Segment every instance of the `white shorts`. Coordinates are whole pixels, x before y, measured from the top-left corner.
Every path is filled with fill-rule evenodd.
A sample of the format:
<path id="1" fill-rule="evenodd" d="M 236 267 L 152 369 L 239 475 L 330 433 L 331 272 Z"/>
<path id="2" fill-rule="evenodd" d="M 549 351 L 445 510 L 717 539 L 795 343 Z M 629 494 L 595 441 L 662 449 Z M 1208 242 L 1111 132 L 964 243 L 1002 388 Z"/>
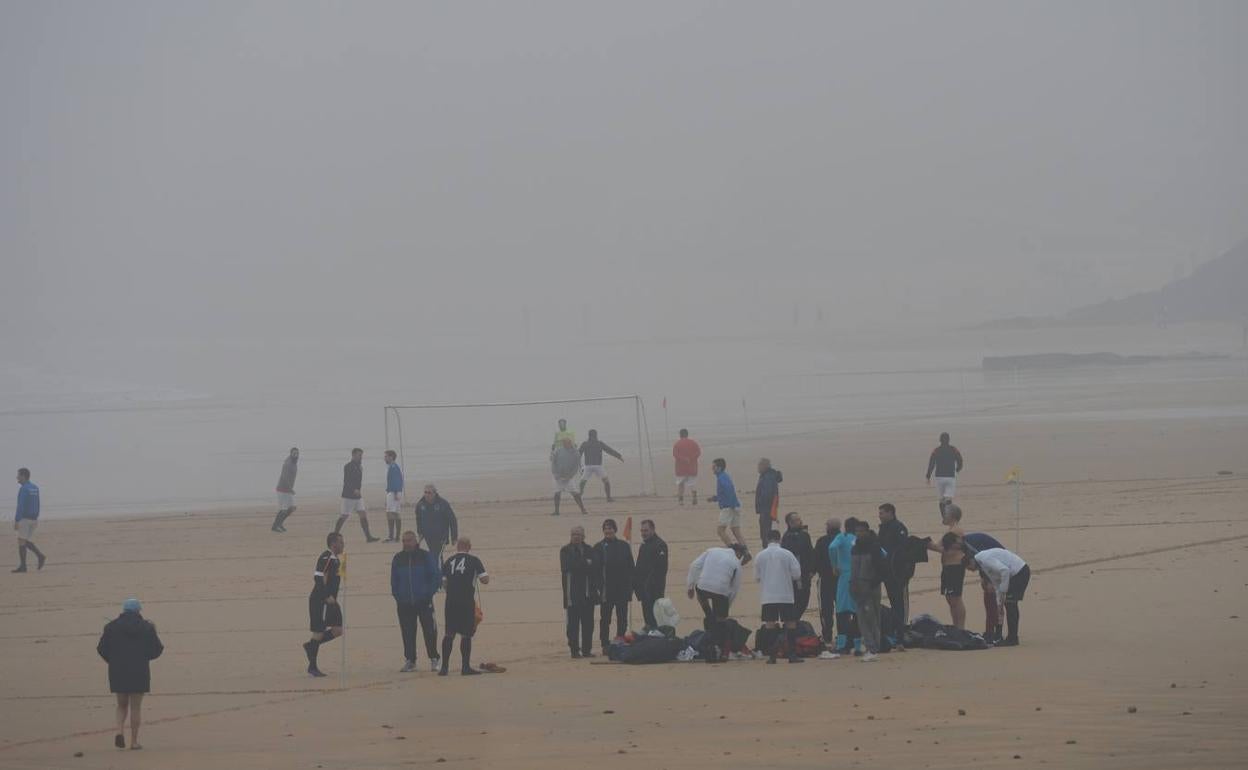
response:
<path id="1" fill-rule="evenodd" d="M 295 497 L 294 493 L 277 492 L 279 510 L 289 510 L 295 508 Z"/>
<path id="2" fill-rule="evenodd" d="M 17 538 L 24 540 L 32 540 L 34 532 L 37 526 L 38 519 L 25 518 L 18 521 L 17 532 Z"/>
<path id="3" fill-rule="evenodd" d="M 952 477 L 935 477 L 934 479 L 938 495 L 938 499 L 954 499 L 956 488 L 956 479 Z"/>
<path id="4" fill-rule="evenodd" d="M 696 484 L 697 476 L 678 476 L 677 478 L 678 486 L 689 489 L 696 488 Z"/>
<path id="5" fill-rule="evenodd" d="M 353 512 L 366 513 L 365 505 L 362 498 L 356 499 L 342 498 L 342 507 L 341 516 L 348 516 Z"/>
<path id="6" fill-rule="evenodd" d="M 581 477 L 582 481 L 587 481 L 592 478 L 596 477 L 605 481 L 609 480 L 603 466 L 599 465 L 587 465 L 583 467 Z"/>
<path id="7" fill-rule="evenodd" d="M 742 522 L 742 516 L 739 508 L 721 508 L 719 515 L 719 525 L 727 527 L 740 527 Z"/>
<path id="8" fill-rule="evenodd" d="M 554 490 L 556 494 L 565 492 L 579 495 L 580 491 L 575 477 L 564 480 L 554 477 Z"/>
<path id="9" fill-rule="evenodd" d="M 402 500 L 402 493 L 395 493 L 387 492 L 386 495 L 385 509 L 386 513 L 399 513 L 400 511 Z"/>

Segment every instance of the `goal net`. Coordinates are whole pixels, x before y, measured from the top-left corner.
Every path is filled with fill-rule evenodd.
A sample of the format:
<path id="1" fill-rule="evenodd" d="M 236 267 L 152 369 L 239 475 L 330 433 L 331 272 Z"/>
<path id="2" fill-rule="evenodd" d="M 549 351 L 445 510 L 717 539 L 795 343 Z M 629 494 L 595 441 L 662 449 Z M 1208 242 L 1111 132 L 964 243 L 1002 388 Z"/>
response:
<path id="1" fill-rule="evenodd" d="M 547 496 L 551 491 L 550 454 L 559 419 L 565 419 L 578 447 L 588 438 L 589 429 L 596 429 L 599 440 L 623 455 L 623 462 L 604 454 L 603 464 L 616 494 L 655 495 L 654 467 L 644 401 L 638 394 L 530 401 L 388 405 L 384 407 L 385 447 L 395 450 L 407 479 L 408 499 L 414 501 L 424 483 L 448 484 L 475 499 L 509 499 Z M 594 478 L 586 489 L 587 499 L 602 495 L 601 484 Z"/>

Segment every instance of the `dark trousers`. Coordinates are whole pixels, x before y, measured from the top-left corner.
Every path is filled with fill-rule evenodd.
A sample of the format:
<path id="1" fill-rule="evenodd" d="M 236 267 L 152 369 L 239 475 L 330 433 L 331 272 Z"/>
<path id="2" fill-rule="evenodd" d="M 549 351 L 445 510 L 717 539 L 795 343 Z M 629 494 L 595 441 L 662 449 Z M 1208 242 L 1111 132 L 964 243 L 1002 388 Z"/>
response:
<path id="1" fill-rule="evenodd" d="M 704 613 L 704 627 L 707 631 L 714 627 L 717 622 L 728 617 L 730 602 L 727 596 L 706 591 L 699 588 L 696 592 L 697 599 Z"/>
<path id="2" fill-rule="evenodd" d="M 769 543 L 769 535 L 773 526 L 773 522 L 769 514 L 759 514 L 759 530 L 760 534 L 761 548 L 765 549 Z"/>
<path id="3" fill-rule="evenodd" d="M 584 653 L 589 653 L 592 649 L 592 645 L 594 614 L 594 605 L 590 604 L 568 606 L 566 610 L 566 634 L 569 647 L 573 650 L 578 650 Z"/>
<path id="4" fill-rule="evenodd" d="M 794 620 L 800 620 L 808 608 L 811 592 L 811 586 L 810 582 L 803 580 L 795 590 L 794 595 Z"/>
<path id="5" fill-rule="evenodd" d="M 904 629 L 908 622 L 909 599 L 908 592 L 909 579 L 889 579 L 885 584 L 890 607 L 898 622 L 900 628 Z"/>
<path id="6" fill-rule="evenodd" d="M 403 642 L 405 660 L 416 661 L 416 636 L 418 622 L 422 629 L 427 653 L 430 660 L 438 658 L 437 628 L 432 601 L 421 604 L 396 603 L 397 611 Z"/>
<path id="7" fill-rule="evenodd" d="M 821 636 L 825 643 L 831 642 L 834 637 L 836 583 L 836 579 L 820 577 L 819 584 Z"/>
<path id="8" fill-rule="evenodd" d="M 623 636 L 628 630 L 627 626 L 628 620 L 629 601 L 627 599 L 618 601 L 603 601 L 600 607 L 599 636 L 604 650 L 612 637 L 610 636 L 611 616 L 614 611 L 618 636 Z"/>
<path id="9" fill-rule="evenodd" d="M 655 595 L 645 591 L 638 591 L 638 599 L 641 605 L 645 625 L 650 628 L 657 628 L 657 622 L 654 613 L 653 607 L 654 603 L 657 599 L 662 598 L 661 594 Z"/>

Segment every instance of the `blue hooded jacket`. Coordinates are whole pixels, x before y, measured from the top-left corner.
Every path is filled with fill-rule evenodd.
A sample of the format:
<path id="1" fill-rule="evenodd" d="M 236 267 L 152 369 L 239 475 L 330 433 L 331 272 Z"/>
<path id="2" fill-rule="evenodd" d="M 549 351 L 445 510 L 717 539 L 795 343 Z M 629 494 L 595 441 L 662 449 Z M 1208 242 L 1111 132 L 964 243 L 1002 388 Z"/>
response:
<path id="1" fill-rule="evenodd" d="M 39 488 L 33 482 L 27 481 L 20 485 L 18 494 L 15 521 L 19 521 L 23 519 L 38 519 L 40 511 L 40 505 Z"/>
<path id="2" fill-rule="evenodd" d="M 415 551 L 400 551 L 392 558 L 391 573 L 391 589 L 393 598 L 400 604 L 422 604 L 431 601 L 441 583 L 441 573 L 435 555 L 418 547 Z"/>
<path id="3" fill-rule="evenodd" d="M 736 508 L 740 508 L 740 503 L 736 493 L 735 486 L 729 474 L 725 470 L 717 473 L 716 495 L 715 499 L 720 509 Z"/>

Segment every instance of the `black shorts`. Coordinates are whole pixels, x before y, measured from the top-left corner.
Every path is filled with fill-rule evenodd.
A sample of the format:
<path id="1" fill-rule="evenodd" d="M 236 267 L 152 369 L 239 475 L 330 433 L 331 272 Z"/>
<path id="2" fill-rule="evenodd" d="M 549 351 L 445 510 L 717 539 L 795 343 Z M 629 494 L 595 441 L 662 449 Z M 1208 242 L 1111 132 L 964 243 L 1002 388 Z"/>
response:
<path id="1" fill-rule="evenodd" d="M 791 603 L 767 603 L 762 605 L 761 618 L 763 622 L 792 622 L 796 620 L 795 605 Z"/>
<path id="2" fill-rule="evenodd" d="M 1017 602 L 1022 601 L 1029 583 L 1030 575 L 1030 571 L 1029 566 L 1025 565 L 1020 571 L 1011 577 L 1008 584 L 1006 596 L 1004 601 L 1009 602 Z"/>
<path id="3" fill-rule="evenodd" d="M 472 636 L 475 631 L 475 604 L 470 602 L 452 602 L 449 598 L 444 607 L 444 622 L 446 634 L 460 634 L 466 636 Z"/>
<path id="4" fill-rule="evenodd" d="M 961 597 L 963 593 L 963 588 L 966 572 L 966 567 L 961 564 L 955 564 L 942 566 L 940 585 L 940 592 L 942 596 L 950 596 Z"/>
<path id="5" fill-rule="evenodd" d="M 309 596 L 310 632 L 323 632 L 330 627 L 340 626 L 344 623 L 341 609 L 337 604 L 329 605 L 321 598 L 314 596 Z"/>

